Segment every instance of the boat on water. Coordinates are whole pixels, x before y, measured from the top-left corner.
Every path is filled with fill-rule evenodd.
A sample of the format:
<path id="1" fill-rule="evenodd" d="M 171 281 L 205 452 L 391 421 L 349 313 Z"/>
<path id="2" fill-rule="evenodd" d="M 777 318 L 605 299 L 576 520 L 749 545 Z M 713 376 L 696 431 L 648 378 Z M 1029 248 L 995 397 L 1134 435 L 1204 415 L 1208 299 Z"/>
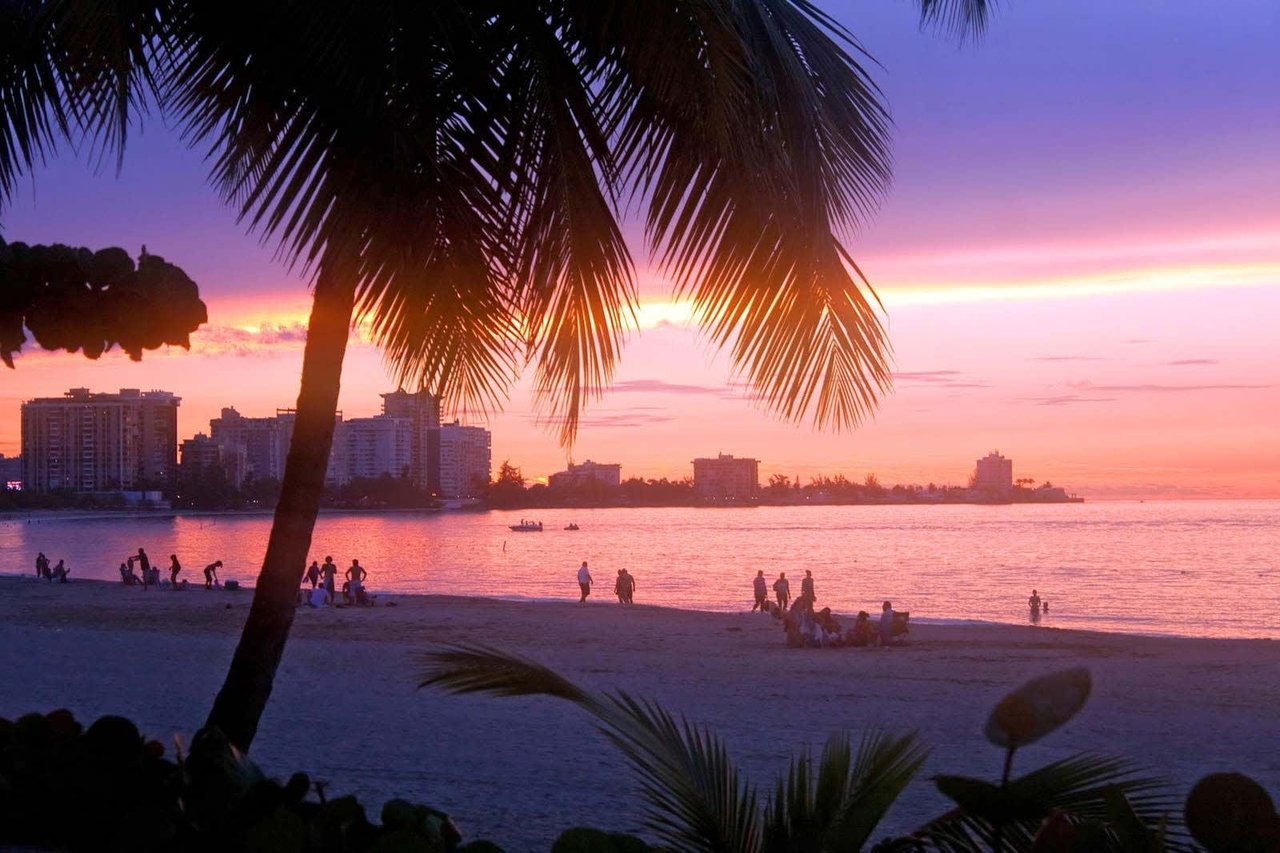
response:
<path id="1" fill-rule="evenodd" d="M 518 525 L 509 525 L 510 530 L 517 532 L 543 532 L 543 524 L 540 522 L 526 521 L 522 520 Z"/>
<path id="2" fill-rule="evenodd" d="M 575 523 L 570 523 L 564 527 L 564 530 L 569 531 L 577 531 L 581 528 Z"/>

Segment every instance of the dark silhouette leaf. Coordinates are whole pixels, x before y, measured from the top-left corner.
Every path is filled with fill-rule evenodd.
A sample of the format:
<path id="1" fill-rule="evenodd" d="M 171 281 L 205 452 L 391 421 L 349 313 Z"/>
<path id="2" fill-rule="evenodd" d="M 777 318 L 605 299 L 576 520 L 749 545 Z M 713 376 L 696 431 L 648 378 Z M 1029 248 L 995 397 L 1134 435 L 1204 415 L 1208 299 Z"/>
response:
<path id="1" fill-rule="evenodd" d="M 1184 812 L 1187 828 L 1195 839 L 1213 853 L 1229 851 L 1236 853 L 1270 853 L 1280 848 L 1280 825 L 1274 803 L 1268 793 L 1250 777 L 1237 773 L 1215 773 L 1204 777 L 1194 786 L 1187 799 Z"/>
<path id="2" fill-rule="evenodd" d="M 1090 693 L 1091 681 L 1087 668 L 1074 668 L 1032 679 L 1000 701 L 988 719 L 985 730 L 987 739 L 998 746 L 1014 749 L 1038 740 L 1067 722 L 1084 706 Z"/>

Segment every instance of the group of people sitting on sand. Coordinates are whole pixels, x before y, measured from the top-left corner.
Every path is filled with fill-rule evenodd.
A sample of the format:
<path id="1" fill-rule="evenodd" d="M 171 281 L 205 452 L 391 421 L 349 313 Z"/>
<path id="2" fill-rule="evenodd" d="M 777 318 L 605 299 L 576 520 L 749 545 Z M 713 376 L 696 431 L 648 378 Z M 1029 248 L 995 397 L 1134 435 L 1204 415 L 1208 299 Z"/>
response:
<path id="1" fill-rule="evenodd" d="M 312 607 L 331 606 L 336 605 L 336 579 L 338 570 L 332 556 L 325 556 L 323 565 L 314 559 L 304 574 L 304 582 L 310 584 L 309 590 L 304 586 L 299 589 L 299 603 Z M 368 571 L 354 558 L 351 565 L 345 572 L 341 591 L 345 604 L 365 606 L 374 604 L 375 596 L 369 595 L 365 587 Z"/>
<path id="2" fill-rule="evenodd" d="M 801 584 L 801 594 L 792 602 L 790 596 L 790 584 L 784 571 L 773 584 L 776 602 L 768 600 L 768 583 L 761 569 L 753 581 L 755 600 L 752 611 L 758 610 L 782 621 L 789 647 L 846 647 L 888 646 L 908 633 L 909 613 L 895 612 L 890 601 L 884 601 L 878 623 L 874 626 L 867 610 L 859 611 L 852 626 L 846 628 L 833 615 L 830 608 L 814 609 L 816 594 L 812 570 L 807 570 Z"/>
<path id="3" fill-rule="evenodd" d="M 152 564 L 144 549 L 140 547 L 137 553 L 129 556 L 119 567 L 120 581 L 127 586 L 141 586 L 145 592 L 152 587 L 159 589 L 166 588 L 172 591 L 184 591 L 189 587 L 186 579 L 178 579 L 183 568 L 175 553 L 170 555 L 169 578 L 167 582 L 162 581 L 160 568 Z M 222 560 L 216 560 L 203 568 L 204 586 L 206 590 L 221 589 L 222 585 L 217 574 L 223 567 Z M 228 588 L 235 586 L 233 581 Z"/>
<path id="4" fill-rule="evenodd" d="M 49 559 L 40 551 L 35 560 L 35 568 L 37 578 L 46 580 L 51 583 L 55 581 L 62 583 L 67 583 L 70 570 L 65 564 L 64 560 L 60 559 L 57 564 L 51 567 Z"/>

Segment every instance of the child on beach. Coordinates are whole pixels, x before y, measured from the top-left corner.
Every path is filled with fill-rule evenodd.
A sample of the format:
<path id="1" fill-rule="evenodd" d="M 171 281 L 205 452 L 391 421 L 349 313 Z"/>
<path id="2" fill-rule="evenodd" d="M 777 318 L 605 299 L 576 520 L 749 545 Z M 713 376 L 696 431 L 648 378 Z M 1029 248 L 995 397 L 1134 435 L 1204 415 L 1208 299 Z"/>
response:
<path id="1" fill-rule="evenodd" d="M 218 582 L 217 573 L 217 569 L 222 568 L 223 564 L 220 559 L 206 566 L 204 570 L 205 584 L 205 589 L 209 590 L 213 589 Z"/>

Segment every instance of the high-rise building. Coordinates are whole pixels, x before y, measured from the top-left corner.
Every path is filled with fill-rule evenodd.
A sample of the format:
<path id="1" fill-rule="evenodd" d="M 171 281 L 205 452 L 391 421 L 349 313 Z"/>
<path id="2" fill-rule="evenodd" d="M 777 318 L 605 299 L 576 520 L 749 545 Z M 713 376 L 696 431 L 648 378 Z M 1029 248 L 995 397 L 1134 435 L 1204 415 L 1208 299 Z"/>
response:
<path id="1" fill-rule="evenodd" d="M 439 495 L 446 498 L 477 497 L 483 495 L 491 474 L 491 436 L 488 430 L 480 427 L 462 425 L 456 420 L 451 424 L 442 425 L 437 431 L 439 450 Z"/>
<path id="2" fill-rule="evenodd" d="M 23 476 L 21 456 L 10 457 L 0 454 L 0 489 L 21 489 Z"/>
<path id="3" fill-rule="evenodd" d="M 1013 477 L 1012 460 L 1003 456 L 997 451 L 993 451 L 986 456 L 977 460 L 973 485 L 975 489 L 998 492 L 1010 492 L 1013 487 Z"/>
<path id="4" fill-rule="evenodd" d="M 181 478 L 188 483 L 205 478 L 211 469 L 219 467 L 228 484 L 234 488 L 240 488 L 246 479 L 248 463 L 246 448 L 241 444 L 229 442 L 221 444 L 203 432 L 182 441 L 179 448 L 180 458 L 179 467 Z"/>
<path id="5" fill-rule="evenodd" d="M 394 392 L 382 394 L 382 413 L 384 417 L 411 420 L 413 432 L 409 475 L 416 485 L 429 491 L 438 491 L 439 485 L 438 466 L 438 441 L 433 440 L 432 432 L 440 428 L 440 398 L 424 389 L 412 393 L 399 389 Z"/>
<path id="6" fill-rule="evenodd" d="M 277 409 L 274 417 L 244 417 L 233 406 L 221 409 L 221 417 L 210 420 L 210 437 L 218 444 L 224 447 L 228 455 L 237 454 L 236 447 L 243 448 L 246 470 L 245 479 L 264 480 L 283 480 L 284 472 L 296 417 L 295 409 Z M 342 424 L 342 412 L 335 415 L 335 449 L 330 456 L 327 479 L 333 481 L 337 465 L 336 454 L 338 425 Z"/>
<path id="7" fill-rule="evenodd" d="M 702 497 L 710 499 L 735 501 L 755 499 L 758 491 L 758 472 L 759 460 L 747 458 L 738 458 L 731 455 L 719 454 L 714 458 L 700 458 L 693 460 L 695 492 Z"/>
<path id="8" fill-rule="evenodd" d="M 598 483 L 605 486 L 618 487 L 621 482 L 621 465 L 616 463 L 597 463 L 588 459 L 580 464 L 569 463 L 566 470 L 551 474 L 547 480 L 550 488 L 574 488 L 592 483 Z"/>
<path id="9" fill-rule="evenodd" d="M 379 416 L 346 420 L 339 425 L 335 433 L 335 450 L 331 467 L 331 477 L 340 485 L 357 478 L 375 478 L 385 474 L 395 477 L 411 475 L 414 447 L 417 437 L 414 421 L 409 418 Z"/>
<path id="10" fill-rule="evenodd" d="M 60 398 L 40 398 L 24 402 L 21 408 L 23 475 L 24 489 L 40 492 L 62 489 L 81 492 L 157 489 L 166 484 L 177 463 L 177 410 L 181 399 L 169 392 L 122 389 L 117 393 L 93 393 L 85 388 L 73 388 Z"/>

